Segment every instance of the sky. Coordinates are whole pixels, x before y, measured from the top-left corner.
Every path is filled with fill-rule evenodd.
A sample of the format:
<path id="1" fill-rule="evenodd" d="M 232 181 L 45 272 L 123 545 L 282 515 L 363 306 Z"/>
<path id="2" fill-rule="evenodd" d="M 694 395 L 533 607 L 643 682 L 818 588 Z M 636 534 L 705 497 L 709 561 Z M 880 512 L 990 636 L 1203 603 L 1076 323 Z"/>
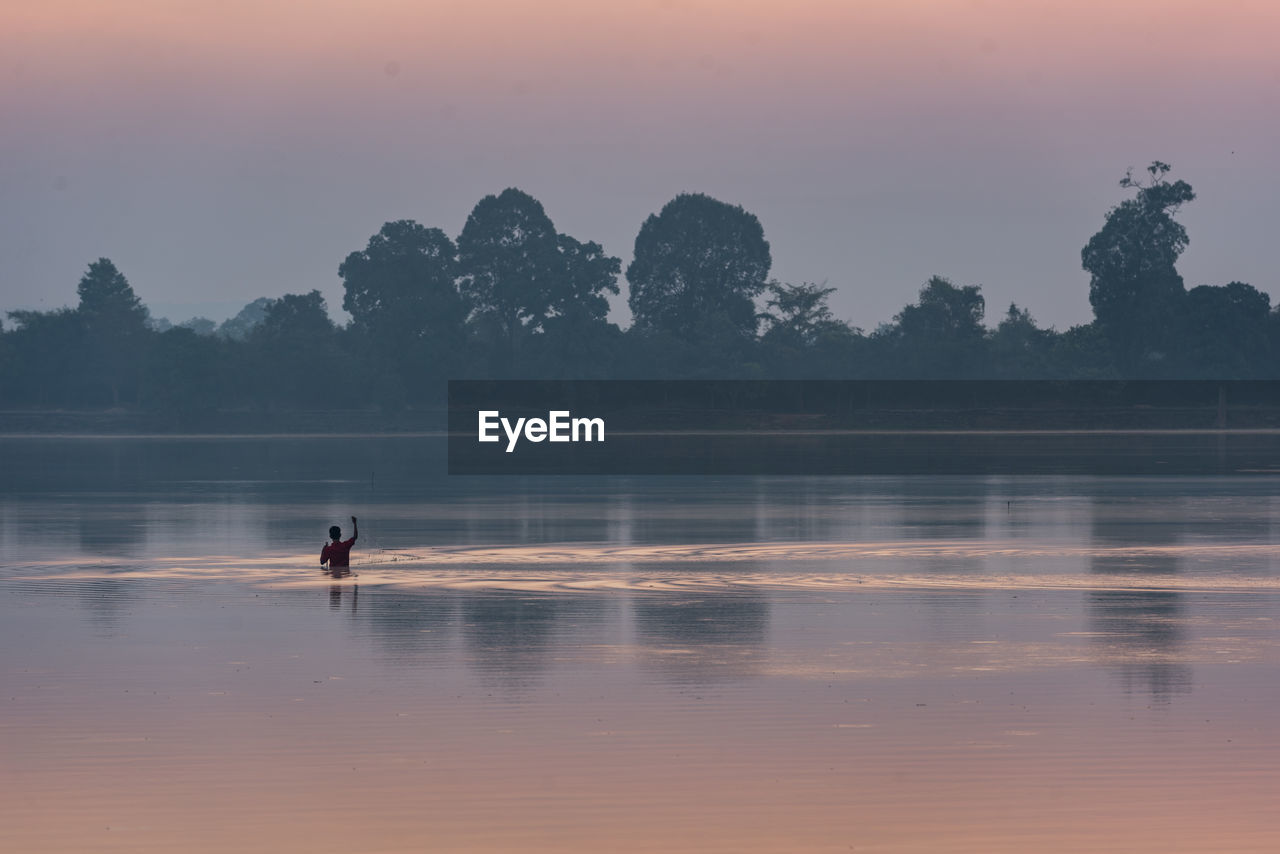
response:
<path id="1" fill-rule="evenodd" d="M 456 237 L 478 199 L 514 185 L 538 198 L 560 231 L 599 243 L 627 264 L 641 222 L 680 192 L 703 192 L 746 208 L 761 219 L 780 281 L 827 283 L 836 315 L 870 332 L 912 300 L 931 274 L 982 287 L 992 325 L 1014 300 L 1044 324 L 1063 329 L 1091 318 L 1079 250 L 1126 193 L 1117 185 L 1126 170 L 1165 160 L 1199 195 L 1178 214 L 1192 239 L 1179 267 L 1188 286 L 1246 281 L 1280 299 L 1280 268 L 1274 253 L 1280 185 L 1280 2 L 1252 0 L 347 0 L 0 0 L 0 311 L 76 304 L 76 284 L 91 261 L 109 256 L 157 316 L 224 318 L 254 298 L 321 289 L 336 316 L 343 300 L 337 265 L 389 220 L 410 218 Z M 625 279 L 611 318 L 627 324 Z"/>

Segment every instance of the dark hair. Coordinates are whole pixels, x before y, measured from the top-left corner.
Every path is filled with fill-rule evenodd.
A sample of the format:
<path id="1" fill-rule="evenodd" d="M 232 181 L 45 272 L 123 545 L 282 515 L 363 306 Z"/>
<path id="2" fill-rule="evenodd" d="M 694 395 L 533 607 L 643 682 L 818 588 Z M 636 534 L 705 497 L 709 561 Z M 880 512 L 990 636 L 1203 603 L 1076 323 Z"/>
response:
<path id="1" fill-rule="evenodd" d="M 340 537 L 341 531 L 340 527 L 336 525 L 329 528 L 329 536 L 333 539 L 337 539 Z"/>

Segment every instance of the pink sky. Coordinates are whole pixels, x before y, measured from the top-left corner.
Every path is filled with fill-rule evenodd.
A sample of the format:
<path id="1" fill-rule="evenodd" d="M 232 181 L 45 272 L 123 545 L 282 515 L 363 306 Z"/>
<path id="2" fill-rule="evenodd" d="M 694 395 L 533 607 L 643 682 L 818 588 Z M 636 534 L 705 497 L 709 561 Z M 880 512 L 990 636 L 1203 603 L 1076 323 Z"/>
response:
<path id="1" fill-rule="evenodd" d="M 83 267 L 101 254 L 113 258 L 160 314 L 224 313 L 255 297 L 320 287 L 336 310 L 342 300 L 336 265 L 388 219 L 410 217 L 455 235 L 478 198 L 514 184 L 536 195 L 563 232 L 599 241 L 626 261 L 639 223 L 679 191 L 701 191 L 743 205 L 761 217 L 781 279 L 829 281 L 837 313 L 868 329 L 890 318 L 934 272 L 984 286 L 991 321 L 1013 298 L 1059 328 L 1088 319 L 1087 280 L 1079 268 L 1079 249 L 1122 195 L 1115 184 L 1126 168 L 1166 159 L 1201 195 L 1182 215 L 1193 241 L 1181 267 L 1189 285 L 1245 280 L 1280 297 L 1271 212 L 1280 187 L 1269 153 L 1280 148 L 1280 6 L 1272 2 L 944 0 L 753 2 L 741 0 L 492 0 L 488 2 L 213 2 L 56 0 L 5 5 L 0 19 L 0 308 L 70 304 Z"/>

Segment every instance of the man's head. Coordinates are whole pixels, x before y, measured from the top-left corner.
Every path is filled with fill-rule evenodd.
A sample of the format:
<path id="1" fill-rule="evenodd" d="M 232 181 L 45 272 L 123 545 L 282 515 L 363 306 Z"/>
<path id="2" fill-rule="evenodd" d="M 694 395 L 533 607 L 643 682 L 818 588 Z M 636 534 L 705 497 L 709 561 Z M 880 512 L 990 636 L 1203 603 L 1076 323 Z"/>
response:
<path id="1" fill-rule="evenodd" d="M 341 531 L 340 527 L 335 525 L 330 527 L 329 531 L 329 535 L 331 539 L 335 540 L 339 540 L 341 536 Z"/>

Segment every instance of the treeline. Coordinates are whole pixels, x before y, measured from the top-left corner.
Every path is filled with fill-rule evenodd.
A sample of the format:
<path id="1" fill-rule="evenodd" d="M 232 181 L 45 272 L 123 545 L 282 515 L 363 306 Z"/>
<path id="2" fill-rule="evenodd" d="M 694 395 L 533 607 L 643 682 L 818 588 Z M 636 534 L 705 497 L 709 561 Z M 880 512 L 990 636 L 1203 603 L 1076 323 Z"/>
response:
<path id="1" fill-rule="evenodd" d="M 49 312 L 11 311 L 0 335 L 0 404 L 10 407 L 142 407 L 183 411 L 261 407 L 328 409 L 439 404 L 448 378 L 994 378 L 1146 378 L 1247 379 L 1280 377 L 1280 317 L 1266 294 L 1243 282 L 1186 289 L 1175 265 L 1189 238 L 1174 214 L 1195 196 L 1187 182 L 1167 180 L 1168 164 L 1155 162 L 1141 181 L 1128 174 L 1120 183 L 1134 195 L 1106 213 L 1103 227 L 1082 250 L 1095 320 L 1063 331 L 1040 327 L 1027 309 L 1012 304 L 989 328 L 982 289 L 933 276 L 892 320 L 868 332 L 835 317 L 827 303 L 835 288 L 771 280 L 771 251 L 758 219 L 746 210 L 700 194 L 681 194 L 642 224 L 625 275 L 633 323 L 625 330 L 607 320 L 609 295 L 620 294 L 621 263 L 598 244 L 558 232 L 538 201 L 515 188 L 480 200 L 457 238 L 409 220 L 390 222 L 338 266 L 350 323 L 336 326 L 319 291 L 256 300 L 221 325 L 198 317 L 177 326 L 151 317 L 120 270 L 107 258 L 92 263 L 78 285 L 79 305 Z"/>

